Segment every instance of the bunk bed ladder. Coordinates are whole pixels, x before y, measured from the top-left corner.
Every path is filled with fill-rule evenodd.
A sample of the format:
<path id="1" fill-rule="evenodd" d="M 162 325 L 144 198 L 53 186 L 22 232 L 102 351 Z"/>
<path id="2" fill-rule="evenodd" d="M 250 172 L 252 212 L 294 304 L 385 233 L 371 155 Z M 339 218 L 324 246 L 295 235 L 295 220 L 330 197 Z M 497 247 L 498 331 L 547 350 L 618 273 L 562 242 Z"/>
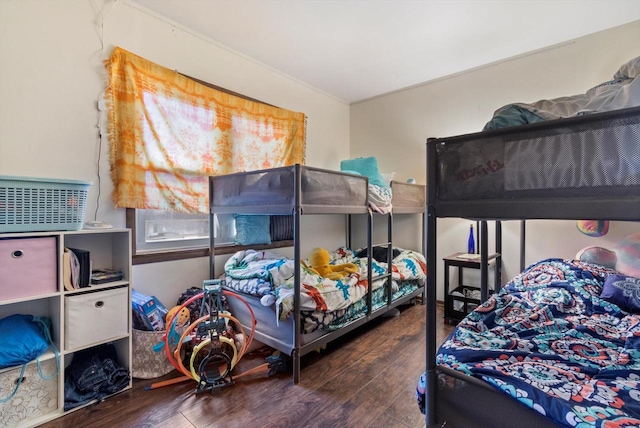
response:
<path id="1" fill-rule="evenodd" d="M 393 215 L 391 212 L 384 214 L 387 218 L 387 241 L 383 243 L 371 244 L 371 253 L 373 249 L 378 247 L 382 248 L 386 247 L 387 251 L 387 255 L 386 259 L 387 267 L 385 273 L 378 275 L 372 276 L 370 280 L 373 281 L 385 279 L 384 288 L 385 286 L 387 291 L 386 302 L 386 308 L 388 309 L 392 303 L 393 292 L 392 287 L 392 276 L 393 268 L 392 264 L 393 258 Z M 373 240 L 372 234 L 373 232 L 373 221 L 372 224 L 368 231 L 370 235 L 368 239 L 371 243 Z M 372 267 L 372 261 L 370 257 L 368 261 L 368 266 Z M 369 307 L 372 308 L 372 302 L 369 302 Z"/>

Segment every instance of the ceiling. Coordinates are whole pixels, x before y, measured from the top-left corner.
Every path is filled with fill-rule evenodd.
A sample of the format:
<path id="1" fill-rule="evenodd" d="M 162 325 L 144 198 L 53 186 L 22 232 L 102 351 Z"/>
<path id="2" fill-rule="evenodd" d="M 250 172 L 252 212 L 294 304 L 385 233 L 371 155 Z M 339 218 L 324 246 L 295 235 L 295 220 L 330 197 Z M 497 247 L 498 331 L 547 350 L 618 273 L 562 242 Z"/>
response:
<path id="1" fill-rule="evenodd" d="M 227 48 L 347 103 L 356 102 L 565 42 L 575 38 L 640 19 L 640 0 L 330 0 L 132 0 L 132 1 L 204 36 Z"/>

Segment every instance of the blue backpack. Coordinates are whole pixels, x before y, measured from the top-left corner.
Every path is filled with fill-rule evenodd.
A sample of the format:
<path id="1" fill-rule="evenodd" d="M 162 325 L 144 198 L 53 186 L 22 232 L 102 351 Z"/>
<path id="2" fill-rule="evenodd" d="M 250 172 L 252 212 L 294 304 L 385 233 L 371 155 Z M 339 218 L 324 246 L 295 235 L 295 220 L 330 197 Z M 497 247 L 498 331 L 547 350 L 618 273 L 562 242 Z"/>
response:
<path id="1" fill-rule="evenodd" d="M 8 397 L 0 398 L 0 403 L 8 401 L 15 395 L 22 380 L 27 363 L 36 360 L 51 346 L 56 358 L 56 370 L 51 376 L 46 376 L 42 373 L 39 360 L 37 366 L 39 375 L 46 380 L 52 379 L 58 374 L 59 366 L 59 352 L 51 340 L 50 331 L 50 318 L 30 315 L 15 314 L 0 320 L 0 369 L 18 366 L 22 366 L 19 379 L 14 390 Z"/>

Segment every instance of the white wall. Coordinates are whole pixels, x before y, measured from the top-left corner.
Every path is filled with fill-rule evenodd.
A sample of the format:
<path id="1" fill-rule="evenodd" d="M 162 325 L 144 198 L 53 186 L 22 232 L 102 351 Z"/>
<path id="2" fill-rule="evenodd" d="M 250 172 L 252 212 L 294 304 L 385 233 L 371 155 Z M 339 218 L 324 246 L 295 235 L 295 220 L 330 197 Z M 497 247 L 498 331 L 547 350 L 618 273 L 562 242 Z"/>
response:
<path id="1" fill-rule="evenodd" d="M 114 210 L 110 201 L 111 189 L 106 140 L 99 151 L 99 113 L 96 105 L 107 83 L 102 64 L 115 44 L 162 65 L 284 108 L 304 112 L 308 117 L 307 165 L 338 169 L 340 160 L 357 156 L 377 156 L 383 172 L 396 171 L 401 181 L 411 177 L 424 183 L 425 138 L 479 131 L 497 107 L 515 101 L 530 101 L 581 92 L 598 83 L 609 79 L 621 63 L 639 54 L 640 22 L 576 40 L 570 44 L 349 106 L 234 52 L 125 0 L 1 0 L 0 5 L 0 174 L 92 180 L 86 218 L 94 218 L 100 189 L 97 217 L 118 226 L 125 226 L 124 210 Z M 528 234 L 527 262 L 550 255 L 571 256 L 582 246 L 611 241 L 639 229 L 636 224 L 615 224 L 607 236 L 597 240 L 577 233 L 572 222 L 531 222 Z M 208 259 L 200 259 L 153 264 L 134 267 L 134 286 L 170 302 L 184 288 L 201 283 L 208 275 Z M 333 247 L 343 243 L 343 219 L 312 217 L 303 219 L 308 235 L 306 252 L 313 246 Z M 441 220 L 438 256 L 465 249 L 467 221 Z M 517 223 L 505 225 L 505 278 L 517 272 Z M 421 245 L 416 219 L 399 220 L 412 226 L 395 228 L 396 236 L 405 247 L 419 249 Z M 101 182 L 98 187 L 97 165 L 99 153 Z"/>
<path id="2" fill-rule="evenodd" d="M 396 171 L 399 181 L 414 177 L 418 183 L 425 183 L 425 140 L 430 137 L 444 137 L 480 131 L 496 109 L 511 102 L 528 102 L 581 93 L 598 84 L 610 80 L 621 64 L 640 54 L 640 20 L 636 22 L 581 38 L 556 47 L 478 69 L 351 105 L 351 156 L 377 156 L 382 172 Z M 590 238 L 576 231 L 575 222 L 534 221 L 528 223 L 526 257 L 527 264 L 546 257 L 572 257 L 580 248 L 590 245 L 611 246 L 626 235 L 640 230 L 638 223 L 615 223 L 604 238 Z M 458 251 L 465 251 L 468 233 L 468 221 L 453 219 L 443 219 L 438 222 L 438 259 Z M 504 278 L 508 279 L 519 271 L 519 222 L 505 222 L 503 228 Z M 415 229 L 406 231 L 395 230 L 396 235 L 404 234 L 407 239 L 419 239 Z M 440 262 L 437 276 L 441 287 L 443 269 Z M 441 288 L 438 298 L 443 299 Z"/>
<path id="3" fill-rule="evenodd" d="M 1 0 L 0 5 L 0 174 L 90 180 L 95 182 L 89 193 L 87 219 L 93 219 L 100 189 L 98 218 L 125 227 L 124 210 L 114 210 L 110 199 L 112 190 L 109 169 L 107 140 L 102 141 L 100 164 L 101 181 L 98 187 L 99 119 L 97 104 L 106 86 L 106 75 L 101 63 L 116 45 L 157 63 L 214 84 L 287 109 L 304 112 L 308 118 L 307 143 L 307 165 L 339 170 L 339 160 L 349 158 L 349 106 L 331 97 L 220 46 L 204 37 L 126 1 L 92 0 Z M 187 287 L 200 285 L 208 275 L 208 259 L 199 259 L 134 266 L 133 284 L 136 289 L 154 294 L 169 305 Z M 309 219 L 304 222 L 321 222 L 322 233 L 312 233 L 307 242 L 310 248 L 316 245 L 335 247 L 344 243 L 344 219 Z"/>

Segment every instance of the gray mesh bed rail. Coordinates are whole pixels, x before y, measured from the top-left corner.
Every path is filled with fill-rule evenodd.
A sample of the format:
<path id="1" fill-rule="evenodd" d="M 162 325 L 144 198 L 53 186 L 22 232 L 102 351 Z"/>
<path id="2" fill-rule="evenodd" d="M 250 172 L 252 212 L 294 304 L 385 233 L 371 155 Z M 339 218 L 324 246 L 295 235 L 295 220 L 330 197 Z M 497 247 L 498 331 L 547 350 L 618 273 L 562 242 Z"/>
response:
<path id="1" fill-rule="evenodd" d="M 297 165 L 210 177 L 210 210 L 215 213 L 262 214 L 291 214 L 298 203 L 304 214 L 321 214 L 325 213 L 346 214 L 366 213 L 368 209 L 368 181 L 366 177 L 296 164 Z"/>
<path id="2" fill-rule="evenodd" d="M 392 195 L 392 206 L 394 213 L 404 214 L 405 213 L 424 213 L 426 209 L 426 186 L 418 184 L 407 183 L 398 181 L 391 181 Z"/>
<path id="3" fill-rule="evenodd" d="M 640 106 L 618 111 L 599 113 L 578 117 L 441 139 L 429 139 L 427 146 L 427 203 L 434 206 L 438 217 L 455 217 L 493 219 L 584 219 L 637 220 L 640 212 Z"/>

